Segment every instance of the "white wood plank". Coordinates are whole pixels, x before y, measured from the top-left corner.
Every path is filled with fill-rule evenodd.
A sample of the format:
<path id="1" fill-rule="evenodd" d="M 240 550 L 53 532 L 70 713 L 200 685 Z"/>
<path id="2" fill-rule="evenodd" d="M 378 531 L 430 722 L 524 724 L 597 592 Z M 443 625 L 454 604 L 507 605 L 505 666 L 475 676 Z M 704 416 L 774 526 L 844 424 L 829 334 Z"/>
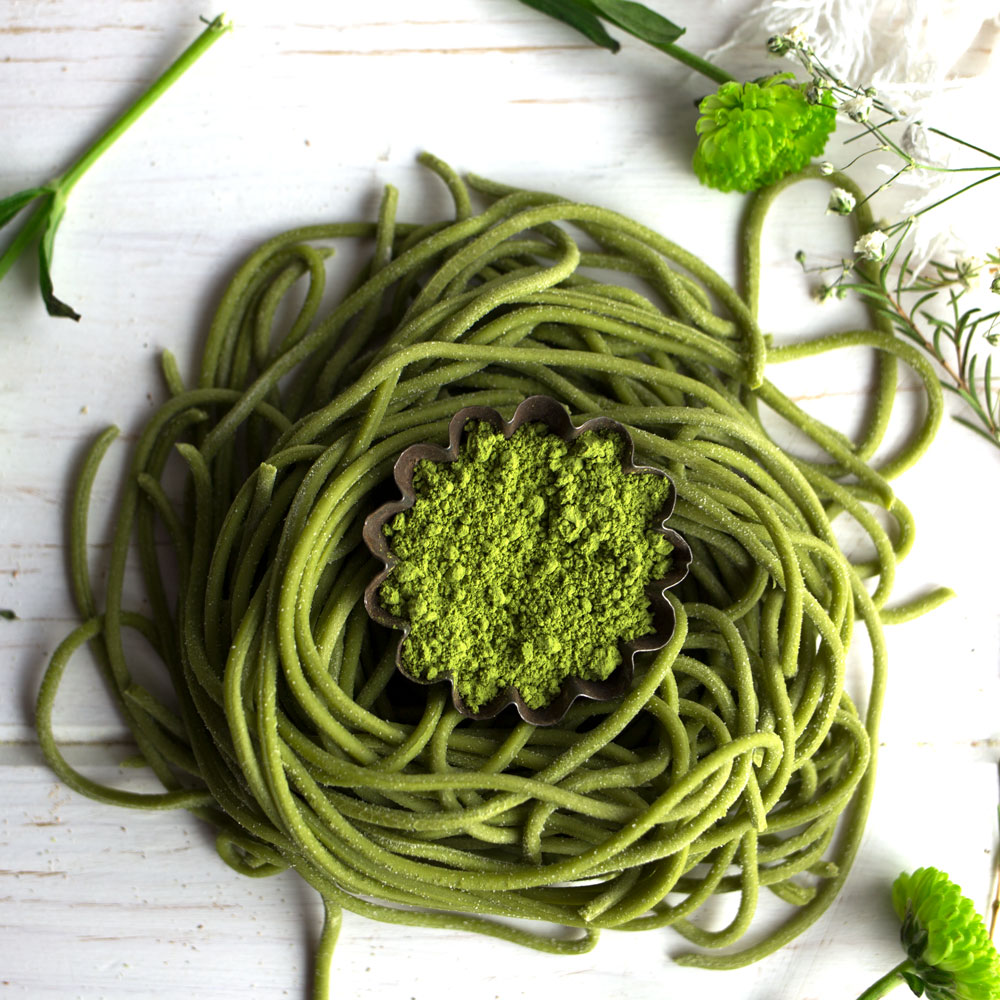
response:
<path id="1" fill-rule="evenodd" d="M 57 243 L 56 291 L 85 315 L 79 327 L 46 318 L 38 300 L 33 263 L 25 260 L 0 285 L 0 607 L 14 608 L 21 620 L 0 623 L 0 984 L 10 997 L 278 997 L 303 995 L 320 911 L 310 892 L 291 875 L 261 882 L 239 878 L 216 859 L 208 831 L 188 816 L 123 812 L 82 799 L 63 788 L 39 760 L 29 719 L 40 670 L 73 619 L 62 558 L 69 472 L 94 433 L 115 422 L 124 432 L 96 486 L 90 556 L 97 577 L 106 563 L 112 500 L 129 446 L 163 392 L 156 368 L 158 352 L 169 346 L 190 376 L 214 304 L 238 261 L 266 236 L 302 222 L 374 216 L 382 184 L 400 187 L 403 218 L 429 219 L 449 210 L 443 187 L 413 163 L 426 147 L 461 168 L 619 209 L 666 233 L 733 278 L 739 199 L 703 190 L 689 172 L 695 100 L 707 87 L 629 38 L 618 58 L 589 47 L 570 31 L 509 0 L 384 0 L 334 5 L 313 0 L 237 0 L 230 7 L 238 26 L 95 168 L 74 194 Z M 985 909 L 996 833 L 1000 622 L 992 581 L 1000 463 L 988 447 L 948 420 L 928 459 L 899 479 L 898 491 L 917 516 L 918 545 L 898 573 L 900 598 L 940 583 L 954 586 L 960 597 L 930 617 L 888 631 L 892 664 L 876 802 L 856 870 L 830 914 L 778 956 L 748 970 L 717 976 L 673 967 L 677 936 L 607 934 L 592 955 L 563 960 L 476 938 L 379 925 L 348 916 L 336 957 L 335 994 L 376 1000 L 460 994 L 474 1000 L 540 999 L 570 988 L 581 1000 L 618 995 L 644 1000 L 665 995 L 838 998 L 852 996 L 897 961 L 896 931 L 887 907 L 887 886 L 900 869 L 928 863 L 945 867 Z M 193 0 L 14 0 L 0 12 L 0 193 L 17 190 L 58 171 L 194 36 L 203 6 Z M 819 335 L 862 321 L 848 304 L 815 307 L 792 254 L 799 248 L 827 253 L 841 223 L 823 219 L 822 186 L 805 184 L 788 195 L 767 230 L 763 324 L 780 339 Z M 116 769 L 130 747 L 82 653 L 57 707 L 57 728 L 73 761 L 100 780 L 142 782 L 142 775 Z M 870 358 L 852 352 L 774 370 L 773 379 L 811 412 L 850 430 L 870 382 Z M 747 3 L 730 1 L 684 6 L 688 47 L 699 52 L 722 40 Z M 921 399 L 907 381 L 893 432 L 904 433 Z M 855 690 L 865 680 L 862 642 L 850 663 Z"/>
<path id="2" fill-rule="evenodd" d="M 3 974 L 14 996 L 49 997 L 172 997 L 187 989 L 205 997 L 233 998 L 241 991 L 263 999 L 302 995 L 309 968 L 308 945 L 321 919 L 316 900 L 297 878 L 285 875 L 262 881 L 240 878 L 213 855 L 209 831 L 186 815 L 120 811 L 83 800 L 67 791 L 25 751 L 5 750 L 2 758 L 6 809 L 0 830 L 0 924 L 6 949 Z M 590 1000 L 618 991 L 641 1000 L 658 1000 L 664 989 L 711 998 L 736 995 L 763 1000 L 779 985 L 784 994 L 832 1000 L 855 994 L 897 961 L 898 944 L 886 894 L 892 877 L 915 859 L 945 865 L 982 907 L 986 901 L 985 861 L 991 851 L 991 796 L 995 791 L 995 764 L 967 752 L 930 747 L 883 748 L 880 791 L 862 854 L 849 886 L 822 922 L 768 961 L 733 973 L 708 973 L 671 966 L 668 958 L 684 951 L 684 943 L 668 931 L 634 934 L 606 932 L 594 952 L 574 959 L 535 954 L 508 944 L 457 934 L 382 925 L 348 915 L 335 958 L 335 992 L 366 999 L 408 996 L 424 1000 L 451 991 L 478 1000 L 514 997 L 541 1000 L 562 987 Z M 114 781 L 123 747 L 70 749 L 71 760 L 99 780 Z M 937 813 L 965 816 L 970 822 L 942 827 L 922 809 L 925 788 L 935 788 Z M 764 898 L 762 913 L 777 909 Z"/>

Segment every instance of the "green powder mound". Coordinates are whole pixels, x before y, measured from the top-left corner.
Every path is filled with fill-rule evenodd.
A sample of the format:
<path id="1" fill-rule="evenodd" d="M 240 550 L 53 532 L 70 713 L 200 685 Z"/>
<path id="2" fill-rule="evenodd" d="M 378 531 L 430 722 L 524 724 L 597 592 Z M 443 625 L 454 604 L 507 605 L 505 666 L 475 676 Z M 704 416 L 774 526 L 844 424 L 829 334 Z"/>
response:
<path id="1" fill-rule="evenodd" d="M 414 473 L 415 507 L 397 515 L 384 529 L 398 564 L 379 591 L 384 609 L 413 624 L 402 653 L 404 665 L 413 676 L 429 680 L 450 674 L 467 707 L 476 712 L 510 684 L 516 685 L 529 708 L 548 705 L 570 674 L 588 680 L 605 680 L 622 660 L 617 644 L 654 631 L 645 585 L 668 574 L 672 544 L 652 529 L 667 502 L 671 486 L 664 477 L 623 472 L 624 443 L 615 433 L 587 432 L 569 444 L 538 423 L 523 424 L 509 440 L 487 423 L 470 422 L 460 456 L 452 463 L 419 462 Z"/>

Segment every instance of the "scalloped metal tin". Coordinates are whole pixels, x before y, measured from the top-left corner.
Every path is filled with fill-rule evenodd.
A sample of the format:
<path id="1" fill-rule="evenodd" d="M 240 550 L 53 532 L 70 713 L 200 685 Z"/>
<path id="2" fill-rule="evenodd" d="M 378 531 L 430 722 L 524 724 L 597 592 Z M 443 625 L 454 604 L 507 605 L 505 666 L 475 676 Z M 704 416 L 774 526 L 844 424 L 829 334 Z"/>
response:
<path id="1" fill-rule="evenodd" d="M 522 424 L 540 422 L 568 443 L 586 433 L 595 431 L 616 434 L 624 442 L 622 469 L 629 474 L 656 475 L 670 480 L 661 469 L 634 464 L 634 444 L 626 427 L 608 417 L 598 416 L 575 427 L 562 405 L 550 397 L 538 395 L 524 399 L 508 422 L 493 408 L 472 406 L 457 411 L 449 424 L 449 445 L 446 449 L 429 443 L 412 445 L 402 452 L 394 465 L 394 479 L 402 495 L 401 499 L 384 504 L 366 519 L 362 536 L 373 555 L 383 563 L 383 569 L 368 583 L 363 600 L 372 620 L 402 632 L 395 654 L 396 669 L 413 682 L 423 684 L 450 682 L 454 707 L 465 716 L 477 720 L 490 719 L 512 704 L 524 721 L 541 726 L 559 723 L 575 699 L 611 700 L 624 694 L 631 686 L 637 654 L 662 649 L 675 630 L 675 614 L 664 593 L 687 576 L 692 550 L 679 534 L 665 525 L 673 510 L 676 494 L 671 481 L 671 495 L 652 528 L 672 541 L 672 570 L 665 578 L 650 582 L 645 591 L 653 615 L 653 632 L 618 644 L 623 660 L 605 681 L 592 681 L 569 675 L 553 700 L 541 708 L 530 708 L 512 684 L 477 712 L 467 707 L 449 675 L 429 680 L 411 675 L 403 661 L 404 645 L 412 624 L 387 612 L 379 603 L 378 591 L 397 563 L 382 529 L 398 513 L 414 507 L 416 500 L 412 477 L 419 461 L 450 462 L 458 459 L 466 426 L 471 421 L 489 423 L 509 439 Z"/>

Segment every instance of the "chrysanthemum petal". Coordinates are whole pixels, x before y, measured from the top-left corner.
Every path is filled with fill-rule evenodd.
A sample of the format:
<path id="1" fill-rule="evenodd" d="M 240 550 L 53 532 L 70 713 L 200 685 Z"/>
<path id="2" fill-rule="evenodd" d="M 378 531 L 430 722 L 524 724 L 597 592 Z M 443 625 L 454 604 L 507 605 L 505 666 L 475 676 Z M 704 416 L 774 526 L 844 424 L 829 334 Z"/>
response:
<path id="1" fill-rule="evenodd" d="M 822 152 L 835 123 L 835 111 L 830 100 L 813 105 L 807 98 L 803 87 L 793 82 L 790 74 L 784 73 L 756 82 L 723 84 L 716 93 L 705 98 L 700 105 L 701 117 L 695 127 L 700 139 L 692 164 L 701 182 L 720 190 L 750 191 L 773 183 L 787 174 L 800 169 Z"/>
<path id="2" fill-rule="evenodd" d="M 1000 958 L 974 905 L 945 874 L 933 868 L 923 868 L 899 876 L 891 889 L 893 906 L 903 925 L 901 934 L 903 946 L 914 965 L 913 974 L 923 982 L 929 1000 L 996 1000 L 1000 995 Z"/>

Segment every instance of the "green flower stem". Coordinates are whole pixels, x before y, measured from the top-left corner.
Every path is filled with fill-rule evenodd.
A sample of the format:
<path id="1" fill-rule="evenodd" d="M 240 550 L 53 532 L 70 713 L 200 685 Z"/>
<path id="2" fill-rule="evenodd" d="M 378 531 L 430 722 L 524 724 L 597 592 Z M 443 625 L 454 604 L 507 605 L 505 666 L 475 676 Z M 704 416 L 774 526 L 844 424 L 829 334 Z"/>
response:
<path id="1" fill-rule="evenodd" d="M 902 973 L 909 971 L 914 968 L 912 961 L 907 958 L 885 975 L 871 984 L 856 1000 L 877 1000 L 904 983 Z"/>
<path id="2" fill-rule="evenodd" d="M 66 197 L 79 180 L 100 156 L 202 56 L 215 42 L 231 29 L 231 22 L 221 13 L 212 20 L 201 34 L 175 61 L 96 141 L 68 171 L 51 182 L 56 200 Z"/>
<path id="3" fill-rule="evenodd" d="M 733 81 L 737 79 L 723 69 L 685 49 L 673 43 L 666 43 L 655 47 L 692 69 L 698 72 L 719 84 Z"/>
<path id="4" fill-rule="evenodd" d="M 72 189 L 88 170 L 141 115 L 153 104 L 224 34 L 231 30 L 231 23 L 221 14 L 212 20 L 198 37 L 144 93 L 97 139 L 69 169 L 37 190 L 35 210 L 0 256 L 0 281 L 4 277 L 18 258 L 39 239 L 43 239 L 43 261 L 46 268 L 51 257 L 51 242 L 46 247 L 45 240 L 51 241 L 65 208 L 66 201 Z"/>
<path id="5" fill-rule="evenodd" d="M 862 205 L 866 204 L 879 193 L 888 187 L 893 183 L 904 173 L 911 169 L 911 164 L 908 162 L 878 186 L 856 203 L 856 207 Z"/>
<path id="6" fill-rule="evenodd" d="M 985 149 L 967 141 L 959 138 L 938 128 L 928 127 L 928 131 L 980 153 L 994 160 L 1000 160 L 1000 155 Z"/>
<path id="7" fill-rule="evenodd" d="M 979 185 L 1000 177 L 1000 171 L 996 171 L 988 175 L 966 185 L 957 191 L 921 209 L 917 212 L 913 213 L 913 218 L 924 214 L 940 206 Z"/>

